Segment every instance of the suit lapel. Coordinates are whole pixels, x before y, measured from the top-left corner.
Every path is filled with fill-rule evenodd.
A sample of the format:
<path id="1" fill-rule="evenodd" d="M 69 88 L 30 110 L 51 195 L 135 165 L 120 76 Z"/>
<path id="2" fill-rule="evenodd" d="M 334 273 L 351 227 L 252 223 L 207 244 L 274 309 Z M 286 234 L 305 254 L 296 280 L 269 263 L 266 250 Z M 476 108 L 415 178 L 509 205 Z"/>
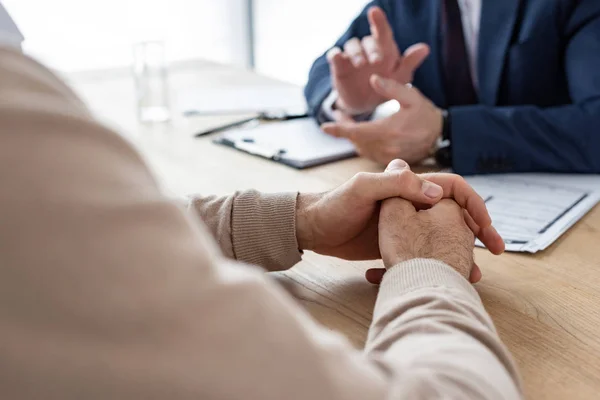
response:
<path id="1" fill-rule="evenodd" d="M 487 105 L 496 105 L 498 100 L 498 91 L 502 73 L 506 60 L 507 51 L 515 25 L 521 0 L 482 0 L 482 9 L 480 27 L 478 57 L 479 98 L 481 103 Z"/>

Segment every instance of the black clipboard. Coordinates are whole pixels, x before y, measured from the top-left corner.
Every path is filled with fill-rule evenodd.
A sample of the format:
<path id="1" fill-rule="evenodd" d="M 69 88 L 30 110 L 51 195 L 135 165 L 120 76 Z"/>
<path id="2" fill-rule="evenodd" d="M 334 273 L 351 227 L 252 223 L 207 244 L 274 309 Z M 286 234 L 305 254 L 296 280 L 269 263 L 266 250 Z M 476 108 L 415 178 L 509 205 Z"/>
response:
<path id="1" fill-rule="evenodd" d="M 298 169 L 304 169 L 357 156 L 353 144 L 346 139 L 334 138 L 324 133 L 312 118 L 304 118 L 287 121 L 263 124 L 253 128 L 243 129 L 234 129 L 221 134 L 213 143 L 227 146 L 243 152 L 274 161 Z"/>

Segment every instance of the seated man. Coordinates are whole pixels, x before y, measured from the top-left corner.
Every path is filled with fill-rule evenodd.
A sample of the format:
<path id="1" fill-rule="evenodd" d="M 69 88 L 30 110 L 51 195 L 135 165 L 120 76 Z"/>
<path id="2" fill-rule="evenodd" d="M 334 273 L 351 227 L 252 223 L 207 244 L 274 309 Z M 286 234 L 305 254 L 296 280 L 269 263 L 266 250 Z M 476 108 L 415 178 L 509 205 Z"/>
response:
<path id="1" fill-rule="evenodd" d="M 398 157 L 412 163 L 434 155 L 441 166 L 452 167 L 461 174 L 521 172 L 539 171 L 546 172 L 600 173 L 600 0 L 421 0 L 379 0 L 371 2 L 329 52 L 318 59 L 312 68 L 305 91 L 311 113 L 322 122 L 333 121 L 323 126 L 327 133 L 352 139 L 361 155 L 383 163 Z M 397 99 L 402 110 L 384 120 L 366 121 L 377 106 L 388 99 Z M 393 85 L 381 86 L 389 78 L 403 84 L 412 83 L 416 88 L 398 88 Z"/>
<path id="2" fill-rule="evenodd" d="M 226 198 L 196 198 L 189 214 L 162 195 L 147 167 L 131 146 L 118 135 L 94 121 L 81 101 L 55 75 L 17 51 L 0 48 L 0 209 L 2 213 L 0 231 L 0 391 L 5 399 L 393 399 L 438 398 L 514 399 L 522 397 L 517 372 L 477 294 L 467 280 L 478 281 L 480 274 L 473 261 L 474 232 L 495 254 L 503 251 L 503 243 L 492 227 L 484 202 L 461 178 L 453 175 L 416 176 L 403 161 L 395 160 L 383 174 L 361 174 L 329 193 L 268 195 L 249 190 Z M 370 280 L 382 280 L 365 352 L 357 351 L 340 337 L 319 326 L 283 291 L 247 262 L 273 269 L 289 268 L 299 261 L 303 249 L 350 259 L 383 258 L 386 276 L 372 270 Z"/>

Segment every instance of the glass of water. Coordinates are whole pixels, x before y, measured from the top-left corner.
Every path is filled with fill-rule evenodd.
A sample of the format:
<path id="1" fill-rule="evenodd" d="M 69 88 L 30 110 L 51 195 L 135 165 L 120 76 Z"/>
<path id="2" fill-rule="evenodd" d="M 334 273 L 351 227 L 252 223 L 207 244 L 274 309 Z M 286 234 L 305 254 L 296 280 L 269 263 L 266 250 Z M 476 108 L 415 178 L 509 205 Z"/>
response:
<path id="1" fill-rule="evenodd" d="M 171 119 L 171 114 L 169 102 L 168 76 L 164 42 L 157 41 L 155 42 L 146 42 L 138 43 L 133 46 L 133 72 L 135 83 L 138 118 L 141 123 L 155 123 L 166 122 Z"/>

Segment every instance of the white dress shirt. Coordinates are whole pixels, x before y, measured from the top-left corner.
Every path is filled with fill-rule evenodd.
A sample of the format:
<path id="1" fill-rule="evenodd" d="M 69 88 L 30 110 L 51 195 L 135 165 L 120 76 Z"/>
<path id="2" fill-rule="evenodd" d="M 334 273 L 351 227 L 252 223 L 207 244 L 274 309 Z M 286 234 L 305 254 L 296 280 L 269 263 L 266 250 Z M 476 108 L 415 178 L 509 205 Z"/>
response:
<path id="1" fill-rule="evenodd" d="M 478 66 L 477 59 L 478 51 L 477 51 L 479 39 L 480 23 L 482 4 L 482 0 L 457 0 L 461 11 L 463 28 L 465 39 L 465 43 L 469 61 L 474 87 L 478 91 L 478 80 L 477 71 Z M 323 103 L 322 108 L 322 115 L 324 120 L 333 120 L 333 106 L 338 97 L 337 91 L 333 90 Z M 367 113 L 354 118 L 360 120 L 368 119 L 372 113 Z"/>

